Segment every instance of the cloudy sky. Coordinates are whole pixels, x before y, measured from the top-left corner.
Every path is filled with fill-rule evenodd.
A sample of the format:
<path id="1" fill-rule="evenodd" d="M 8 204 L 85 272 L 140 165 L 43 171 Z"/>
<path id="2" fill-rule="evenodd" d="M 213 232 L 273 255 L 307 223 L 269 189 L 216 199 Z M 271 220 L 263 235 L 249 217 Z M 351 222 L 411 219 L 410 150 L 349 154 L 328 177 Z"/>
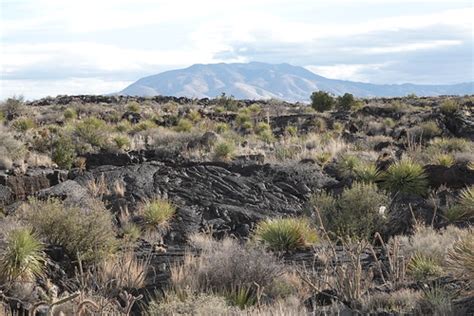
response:
<path id="1" fill-rule="evenodd" d="M 455 83 L 473 80 L 474 29 L 472 20 L 474 9 L 471 0 L 383 0 L 364 0 L 360 1 L 338 0 L 325 1 L 307 0 L 244 0 L 234 1 L 212 0 L 186 1 L 178 0 L 0 0 L 0 66 L 1 76 L 0 99 L 20 94 L 30 99 L 49 95 L 116 92 L 141 77 L 198 63 L 261 61 L 272 63 L 288 63 L 303 66 L 325 77 L 376 83 Z"/>

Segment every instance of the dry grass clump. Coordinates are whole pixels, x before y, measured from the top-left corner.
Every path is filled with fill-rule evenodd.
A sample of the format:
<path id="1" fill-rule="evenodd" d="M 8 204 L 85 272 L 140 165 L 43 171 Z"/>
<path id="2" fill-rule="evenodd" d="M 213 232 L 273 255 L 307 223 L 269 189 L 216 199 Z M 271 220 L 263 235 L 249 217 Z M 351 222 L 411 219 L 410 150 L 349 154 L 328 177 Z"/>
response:
<path id="1" fill-rule="evenodd" d="M 176 207 L 166 199 L 156 198 L 149 201 L 145 202 L 142 208 L 142 213 L 144 221 L 145 226 L 149 228 L 155 228 L 163 226 L 167 226 L 172 218 L 176 212 Z"/>
<path id="2" fill-rule="evenodd" d="M 231 301 L 233 305 L 245 306 L 256 302 L 258 298 L 264 297 L 267 291 L 271 292 L 270 288 L 273 283 L 284 271 L 284 267 L 273 255 L 258 247 L 248 247 L 241 245 L 233 239 L 227 238 L 221 241 L 216 241 L 211 238 L 198 235 L 190 237 L 190 243 L 200 250 L 200 256 L 186 255 L 183 264 L 171 268 L 171 290 L 185 297 L 187 291 L 209 293 L 218 293 Z"/>
<path id="3" fill-rule="evenodd" d="M 448 252 L 447 263 L 449 269 L 461 275 L 465 275 L 470 281 L 474 280 L 474 233 L 470 230 L 466 235 L 462 236 L 459 240 L 454 243 L 452 249 Z"/>
<path id="4" fill-rule="evenodd" d="M 363 306 L 362 310 L 367 313 L 394 313 L 403 315 L 413 313 L 417 307 L 418 303 L 422 296 L 422 293 L 411 289 L 402 289 L 389 293 L 381 292 L 373 295 L 369 295 L 363 302 Z"/>
<path id="5" fill-rule="evenodd" d="M 101 282 L 111 287 L 118 289 L 136 289 L 143 288 L 145 284 L 146 273 L 149 267 L 149 264 L 147 260 L 139 260 L 131 251 L 124 251 L 126 252 L 121 252 L 105 260 L 99 264 L 98 275 Z"/>
<path id="6" fill-rule="evenodd" d="M 30 199 L 25 207 L 23 216 L 28 223 L 43 237 L 51 244 L 62 246 L 70 257 L 75 259 L 79 258 L 84 261 L 89 262 L 97 262 L 108 256 L 115 248 L 116 242 L 111 213 L 104 207 L 98 203 L 95 208 L 85 210 L 77 207 L 72 207 L 64 205 L 58 200 L 52 199 L 45 201 L 34 199 Z"/>

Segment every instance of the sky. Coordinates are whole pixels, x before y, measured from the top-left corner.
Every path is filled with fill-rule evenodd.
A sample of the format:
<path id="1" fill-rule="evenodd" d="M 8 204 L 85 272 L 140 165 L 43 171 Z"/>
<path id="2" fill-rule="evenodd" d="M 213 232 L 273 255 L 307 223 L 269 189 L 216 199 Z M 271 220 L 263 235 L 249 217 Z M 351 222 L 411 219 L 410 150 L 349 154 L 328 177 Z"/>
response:
<path id="1" fill-rule="evenodd" d="M 309 0 L 243 0 L 235 1 L 213 0 L 186 1 L 180 0 L 0 0 L 0 99 L 22 94 L 28 99 L 65 94 L 96 94 L 118 92 L 139 78 L 168 70 L 186 67 L 196 63 L 243 62 L 257 61 L 272 63 L 288 63 L 304 67 L 320 75 L 330 78 L 375 83 L 394 83 L 445 84 L 474 81 L 473 0 L 455 0 L 364 0 L 360 1 L 338 0 L 325 1 Z"/>

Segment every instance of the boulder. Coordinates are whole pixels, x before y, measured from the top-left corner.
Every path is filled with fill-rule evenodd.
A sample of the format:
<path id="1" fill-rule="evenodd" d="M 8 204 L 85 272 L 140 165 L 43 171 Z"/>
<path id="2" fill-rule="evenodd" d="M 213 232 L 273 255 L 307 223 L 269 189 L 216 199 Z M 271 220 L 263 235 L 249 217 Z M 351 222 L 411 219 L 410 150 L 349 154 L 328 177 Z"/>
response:
<path id="1" fill-rule="evenodd" d="M 455 189 L 459 189 L 463 188 L 467 186 L 474 185 L 474 170 L 469 169 L 466 163 L 456 164 L 450 167 L 439 165 L 428 165 L 424 167 L 430 187 L 434 188 L 438 188 L 442 185 Z"/>

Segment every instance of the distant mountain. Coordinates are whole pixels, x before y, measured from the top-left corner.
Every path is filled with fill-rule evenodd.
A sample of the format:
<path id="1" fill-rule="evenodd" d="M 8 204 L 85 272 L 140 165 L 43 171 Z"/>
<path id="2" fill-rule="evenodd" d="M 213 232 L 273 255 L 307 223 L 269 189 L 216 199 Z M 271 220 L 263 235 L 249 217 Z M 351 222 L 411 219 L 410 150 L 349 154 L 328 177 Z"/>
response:
<path id="1" fill-rule="evenodd" d="M 271 64 L 256 62 L 251 63 L 213 64 L 196 64 L 184 69 L 173 70 L 142 78 L 118 93 L 123 95 L 144 96 L 162 95 L 196 97 L 196 98 L 213 97 L 226 93 L 240 99 L 263 99 L 276 98 L 291 101 L 308 101 L 312 91 L 323 90 L 338 96 L 347 92 L 360 97 L 384 96 L 388 97 L 403 96 L 413 93 L 419 96 L 456 95 L 474 94 L 474 82 L 449 85 L 426 85 L 404 84 L 382 85 L 330 79 L 318 75 L 304 68 L 287 64 Z"/>

